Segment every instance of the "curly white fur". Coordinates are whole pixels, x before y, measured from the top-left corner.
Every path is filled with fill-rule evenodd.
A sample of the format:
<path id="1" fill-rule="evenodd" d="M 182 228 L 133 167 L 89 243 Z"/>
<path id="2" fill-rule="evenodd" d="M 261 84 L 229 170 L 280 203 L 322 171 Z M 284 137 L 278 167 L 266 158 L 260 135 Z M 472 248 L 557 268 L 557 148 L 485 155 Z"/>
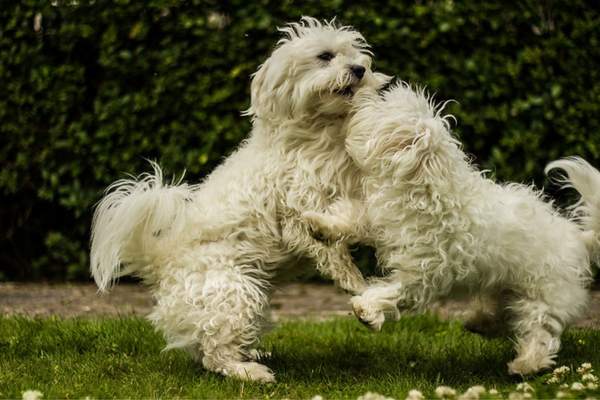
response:
<path id="1" fill-rule="evenodd" d="M 92 232 L 91 271 L 100 289 L 105 291 L 117 277 L 127 273 L 139 276 L 150 286 L 157 304 L 149 319 L 165 334 L 169 348 L 185 348 L 208 369 L 239 378 L 267 382 L 275 380 L 268 367 L 255 362 L 254 351 L 268 306 L 270 289 L 274 281 L 301 273 L 307 258 L 312 259 L 319 270 L 347 290 L 360 293 L 365 283 L 343 244 L 326 245 L 312 238 L 309 228 L 301 219 L 301 212 L 307 210 L 322 211 L 338 197 L 358 197 L 360 190 L 359 174 L 344 148 L 344 129 L 352 95 L 360 87 L 378 87 L 389 78 L 372 72 L 370 53 L 363 37 L 352 29 L 306 17 L 281 29 L 284 34 L 273 53 L 254 75 L 251 87 L 251 107 L 245 112 L 252 117 L 253 127 L 250 137 L 200 185 L 164 184 L 160 168 L 154 164 L 154 173 L 135 179 L 119 181 L 112 185 L 96 210 Z"/>
<path id="2" fill-rule="evenodd" d="M 497 184 L 476 170 L 449 129 L 448 117 L 441 116 L 443 105 L 438 107 L 422 90 L 414 90 L 406 84 L 400 84 L 380 95 L 369 89 L 363 89 L 355 96 L 356 112 L 350 122 L 346 149 L 364 173 L 365 202 L 346 201 L 331 207 L 328 213 L 304 213 L 309 223 L 329 234 L 356 236 L 375 245 L 382 268 L 389 273 L 384 279 L 374 281 L 361 295 L 351 299 L 358 318 L 375 329 L 380 329 L 388 312 L 398 316 L 398 309 L 422 309 L 441 299 L 464 294 L 480 294 L 493 299 L 498 308 L 495 314 L 475 313 L 474 318 L 481 323 L 484 314 L 493 319 L 508 314 L 517 338 L 517 358 L 508 365 L 510 373 L 527 374 L 551 366 L 560 345 L 560 336 L 565 326 L 584 311 L 588 297 L 586 286 L 590 280 L 590 256 L 598 254 L 600 225 L 600 173 L 578 157 L 549 164 L 548 169 L 560 168 L 568 172 L 565 180 L 583 196 L 572 218 L 564 218 L 532 187 L 516 184 Z M 365 210 L 349 210 L 348 207 L 361 207 Z"/>

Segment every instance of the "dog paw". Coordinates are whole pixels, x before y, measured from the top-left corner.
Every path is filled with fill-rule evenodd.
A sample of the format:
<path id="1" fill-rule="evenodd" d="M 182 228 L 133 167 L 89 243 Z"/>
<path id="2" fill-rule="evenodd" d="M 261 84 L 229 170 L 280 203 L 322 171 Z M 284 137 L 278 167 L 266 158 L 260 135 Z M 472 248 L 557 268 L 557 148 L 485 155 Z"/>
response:
<path id="1" fill-rule="evenodd" d="M 355 296 L 350 299 L 354 313 L 361 323 L 362 323 L 371 329 L 375 331 L 380 331 L 385 321 L 385 316 L 384 312 L 369 304 L 360 296 Z"/>
<path id="2" fill-rule="evenodd" d="M 223 375 L 233 377 L 241 380 L 258 382 L 263 383 L 270 383 L 275 382 L 275 377 L 272 371 L 264 365 L 254 362 L 237 362 L 230 365 L 222 371 Z"/>
<path id="3" fill-rule="evenodd" d="M 542 370 L 550 368 L 555 363 L 551 358 L 546 356 L 547 357 L 540 357 L 528 358 L 520 357 L 508 363 L 508 370 L 509 374 L 514 375 L 520 375 L 522 376 L 534 374 Z"/>

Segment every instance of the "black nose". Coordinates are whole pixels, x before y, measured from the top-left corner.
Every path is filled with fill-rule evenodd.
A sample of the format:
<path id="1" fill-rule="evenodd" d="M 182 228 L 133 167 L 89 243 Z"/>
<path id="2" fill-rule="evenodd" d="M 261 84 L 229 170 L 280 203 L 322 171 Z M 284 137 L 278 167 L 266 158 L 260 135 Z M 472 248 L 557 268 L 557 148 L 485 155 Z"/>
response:
<path id="1" fill-rule="evenodd" d="M 364 75 L 365 71 L 365 67 L 358 65 L 351 65 L 350 68 L 352 72 L 358 79 L 362 79 L 362 78 Z"/>

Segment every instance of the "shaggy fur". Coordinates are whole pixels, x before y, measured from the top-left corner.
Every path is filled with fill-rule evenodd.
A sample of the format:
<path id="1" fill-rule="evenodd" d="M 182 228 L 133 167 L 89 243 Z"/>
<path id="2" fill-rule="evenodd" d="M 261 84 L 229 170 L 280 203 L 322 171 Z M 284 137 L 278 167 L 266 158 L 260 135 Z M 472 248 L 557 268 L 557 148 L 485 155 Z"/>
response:
<path id="1" fill-rule="evenodd" d="M 100 289 L 105 291 L 117 277 L 127 274 L 139 276 L 149 285 L 157 303 L 149 318 L 165 335 L 169 348 L 184 348 L 209 370 L 242 379 L 269 382 L 274 380 L 273 372 L 255 360 L 257 352 L 252 348 L 257 342 L 268 307 L 270 290 L 274 282 L 302 272 L 300 265 L 308 258 L 315 262 L 318 270 L 345 289 L 357 293 L 363 289 L 364 281 L 343 244 L 328 246 L 314 239 L 300 214 L 306 210 L 322 211 L 338 197 L 356 197 L 360 189 L 359 174 L 344 148 L 344 128 L 354 91 L 360 87 L 379 87 L 389 79 L 385 75 L 372 73 L 369 47 L 360 34 L 348 27 L 341 27 L 306 17 L 281 29 L 284 35 L 271 55 L 252 77 L 251 106 L 245 113 L 252 117 L 253 128 L 249 138 L 200 185 L 189 186 L 178 182 L 164 185 L 161 169 L 154 164 L 154 173 L 114 183 L 96 209 L 92 230 L 91 271 Z"/>
<path id="2" fill-rule="evenodd" d="M 566 182 L 583 195 L 571 218 L 564 218 L 533 188 L 517 184 L 500 185 L 487 178 L 472 165 L 449 129 L 448 117 L 441 116 L 443 106 L 437 106 L 420 90 L 415 91 L 403 83 L 381 94 L 362 88 L 355 97 L 357 110 L 350 122 L 346 144 L 347 150 L 364 174 L 365 203 L 347 199 L 334 204 L 327 213 L 308 212 L 304 214 L 309 223 L 326 235 L 337 237 L 344 235 L 372 243 L 377 249 L 379 261 L 387 276 L 370 284 L 367 290 L 351 300 L 357 318 L 379 331 L 387 314 L 398 316 L 399 310 L 420 310 L 441 299 L 467 294 L 480 294 L 491 299 L 497 309 L 474 312 L 473 320 L 485 325 L 498 318 L 509 317 L 516 339 L 517 358 L 509 364 L 509 373 L 529 374 L 552 365 L 560 344 L 560 336 L 565 326 L 584 311 L 588 297 L 586 286 L 591 279 L 590 260 L 598 260 L 600 221 L 600 173 L 580 158 L 573 158 L 552 162 L 547 169 L 561 169 L 567 172 Z"/>

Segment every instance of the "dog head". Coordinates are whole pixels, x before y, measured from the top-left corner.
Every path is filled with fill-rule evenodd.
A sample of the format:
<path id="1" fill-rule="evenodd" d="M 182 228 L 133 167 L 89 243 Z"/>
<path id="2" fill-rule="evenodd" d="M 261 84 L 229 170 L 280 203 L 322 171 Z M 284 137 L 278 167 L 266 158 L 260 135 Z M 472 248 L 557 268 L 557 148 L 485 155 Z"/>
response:
<path id="1" fill-rule="evenodd" d="M 334 21 L 322 22 L 310 17 L 303 17 L 299 23 L 292 23 L 279 29 L 284 35 L 271 55 L 259 68 L 253 76 L 251 87 L 251 106 L 244 114 L 267 120 L 279 120 L 310 119 L 320 115 L 346 115 L 350 109 L 350 102 L 356 90 L 363 86 L 381 87 L 391 78 L 381 74 L 374 74 L 371 70 L 371 53 L 365 40 L 360 33 L 348 27 L 337 27 Z"/>
<path id="2" fill-rule="evenodd" d="M 427 95 L 423 89 L 414 89 L 405 83 L 400 83 L 381 93 L 371 88 L 361 88 L 354 97 L 354 109 L 348 127 L 348 134 L 346 138 L 346 149 L 355 162 L 368 173 L 382 173 L 392 174 L 400 180 L 412 179 L 428 175 L 442 175 L 453 157 L 461 157 L 460 144 L 451 134 L 449 120 L 451 115 L 443 116 L 442 112 L 446 103 L 436 106 L 432 97 Z"/>

